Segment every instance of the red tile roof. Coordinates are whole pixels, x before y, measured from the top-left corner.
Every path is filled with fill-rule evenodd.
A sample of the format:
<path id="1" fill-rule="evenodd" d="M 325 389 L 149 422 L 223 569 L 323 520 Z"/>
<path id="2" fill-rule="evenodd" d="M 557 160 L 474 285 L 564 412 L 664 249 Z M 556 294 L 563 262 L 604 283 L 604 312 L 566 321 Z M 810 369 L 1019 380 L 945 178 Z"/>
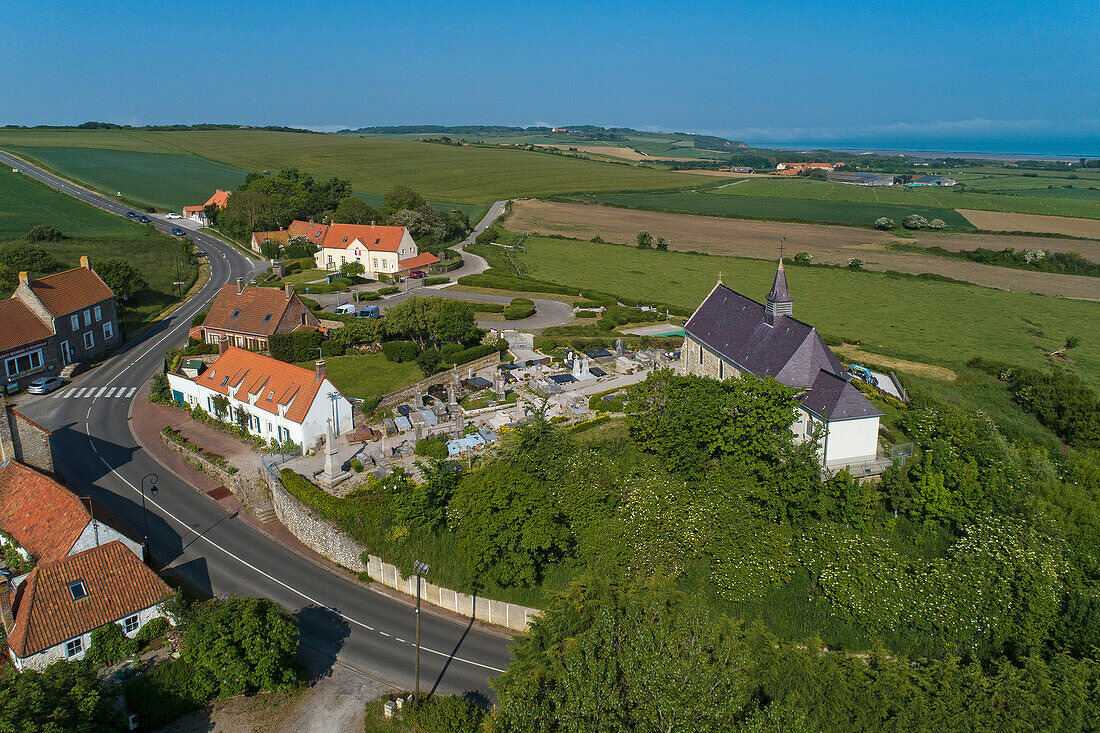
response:
<path id="1" fill-rule="evenodd" d="M 398 252 L 406 227 L 371 225 L 342 224 L 334 223 L 329 225 L 317 224 L 296 220 L 286 229 L 290 236 L 307 236 L 311 242 L 327 248 L 345 248 L 357 239 L 370 251 Z"/>
<path id="2" fill-rule="evenodd" d="M 41 564 L 65 558 L 91 519 L 85 505 L 77 496 L 49 477 L 29 467 L 14 461 L 9 461 L 0 466 L 0 527 L 9 533 Z"/>
<path id="3" fill-rule="evenodd" d="M 38 565 L 19 588 L 14 600 L 15 626 L 8 638 L 8 643 L 15 655 L 22 658 L 47 649 L 90 631 L 106 623 L 116 622 L 160 603 L 171 593 L 170 587 L 119 541 L 115 540 L 104 545 L 80 552 L 57 562 Z M 83 598 L 73 599 L 68 585 L 80 579 L 87 593 Z"/>
<path id="4" fill-rule="evenodd" d="M 252 233 L 252 241 L 262 245 L 266 241 L 278 242 L 284 244 L 288 242 L 288 232 L 285 230 L 277 230 L 279 231 L 256 232 Z"/>
<path id="5" fill-rule="evenodd" d="M 328 229 L 328 225 L 298 220 L 295 220 L 288 226 L 287 231 L 290 237 L 306 236 L 313 243 L 319 245 L 324 241 L 326 233 Z"/>
<path id="6" fill-rule="evenodd" d="M 286 406 L 285 418 L 300 424 L 308 412 L 322 384 L 314 371 L 231 346 L 202 374 L 192 379 L 198 384 L 221 394 L 233 397 L 240 402 L 248 403 L 250 394 L 256 396 L 254 407 L 278 415 L 280 406 Z"/>
<path id="7" fill-rule="evenodd" d="M 215 193 L 205 202 L 204 207 L 209 205 L 214 204 L 220 209 L 225 207 L 231 192 L 217 189 Z"/>
<path id="8" fill-rule="evenodd" d="M 426 266 L 438 263 L 440 259 L 431 253 L 422 253 L 415 257 L 399 261 L 399 267 L 403 269 L 412 269 Z"/>
<path id="9" fill-rule="evenodd" d="M 54 317 L 61 317 L 91 306 L 114 297 L 113 293 L 103 280 L 91 269 L 79 267 L 30 281 L 29 285 L 32 290 Z"/>
<path id="10" fill-rule="evenodd" d="M 24 302 L 18 298 L 15 297 L 0 301 L 0 323 L 4 324 L 0 331 L 0 351 L 6 351 L 27 344 L 43 340 L 53 335 L 51 327 L 38 318 Z"/>
<path id="11" fill-rule="evenodd" d="M 257 287 L 245 287 L 238 293 L 236 284 L 227 284 L 222 287 L 212 303 L 207 316 L 203 323 L 204 328 L 244 334 L 267 336 L 274 334 L 289 304 L 299 297 L 293 293 L 290 299 L 286 298 L 284 289 Z M 318 323 L 315 316 L 304 309 L 307 314 L 307 323 L 314 324 Z"/>
<path id="12" fill-rule="evenodd" d="M 193 206 L 187 206 L 183 207 L 183 212 L 199 212 L 203 211 L 204 207 L 200 205 Z"/>

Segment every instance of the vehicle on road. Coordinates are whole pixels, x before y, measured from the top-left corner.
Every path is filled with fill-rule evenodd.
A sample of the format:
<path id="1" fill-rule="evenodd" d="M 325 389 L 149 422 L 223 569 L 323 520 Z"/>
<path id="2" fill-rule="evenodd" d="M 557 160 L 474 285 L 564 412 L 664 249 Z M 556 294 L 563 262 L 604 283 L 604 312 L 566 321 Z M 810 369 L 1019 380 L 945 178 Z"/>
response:
<path id="1" fill-rule="evenodd" d="M 134 219 L 138 217 L 139 216 L 136 212 L 132 211 L 128 211 L 126 215 L 129 218 Z"/>
<path id="2" fill-rule="evenodd" d="M 148 216 L 142 214 L 137 217 L 137 221 L 140 223 L 147 224 L 152 223 Z"/>
<path id="3" fill-rule="evenodd" d="M 365 318 L 377 319 L 382 317 L 379 306 L 375 305 L 366 306 L 359 310 L 358 317 Z"/>
<path id="4" fill-rule="evenodd" d="M 44 377 L 31 381 L 27 388 L 28 394 L 46 394 L 58 388 L 64 384 L 64 379 L 60 377 Z"/>
<path id="5" fill-rule="evenodd" d="M 411 279 L 423 279 L 425 276 L 424 272 L 420 271 L 413 271 L 407 276 Z"/>
<path id="6" fill-rule="evenodd" d="M 169 219 L 183 219 L 182 215 L 179 214 L 175 212 L 170 212 L 166 214 L 166 218 Z"/>
<path id="7" fill-rule="evenodd" d="M 356 315 L 356 306 L 353 304 L 346 304 L 338 306 L 333 313 L 351 315 Z"/>
<path id="8" fill-rule="evenodd" d="M 178 237 L 182 237 L 185 233 L 183 229 L 179 227 L 173 227 L 171 230 L 171 234 Z"/>
<path id="9" fill-rule="evenodd" d="M 878 380 L 870 370 L 860 365 L 854 363 L 849 365 L 849 369 L 848 370 L 851 375 L 873 386 L 878 386 Z"/>

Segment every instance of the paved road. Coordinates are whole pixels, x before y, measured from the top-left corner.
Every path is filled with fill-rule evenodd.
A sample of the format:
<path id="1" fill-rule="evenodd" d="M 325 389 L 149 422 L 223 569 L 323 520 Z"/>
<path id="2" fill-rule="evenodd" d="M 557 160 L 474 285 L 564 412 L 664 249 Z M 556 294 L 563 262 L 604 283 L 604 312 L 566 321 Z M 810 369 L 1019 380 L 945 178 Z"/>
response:
<path id="1" fill-rule="evenodd" d="M 216 595 L 243 594 L 273 598 L 300 617 L 305 660 L 314 671 L 322 671 L 336 660 L 371 676 L 405 688 L 412 686 L 415 613 L 410 603 L 361 586 L 327 570 L 282 545 L 171 474 L 141 450 L 128 425 L 129 405 L 141 384 L 161 365 L 163 349 L 184 342 L 191 317 L 213 297 L 218 287 L 239 275 L 249 276 L 260 266 L 219 240 L 194 231 L 191 239 L 211 259 L 211 280 L 172 317 L 160 323 L 104 363 L 49 396 L 19 398 L 19 408 L 50 431 L 56 469 L 69 486 L 116 511 L 140 533 L 144 529 L 139 488 L 143 475 L 159 473 L 159 495 L 150 501 L 149 532 L 153 557 L 198 587 Z M 508 666 L 508 637 L 493 630 L 425 612 L 422 621 L 422 685 L 446 693 L 473 690 L 492 695 L 486 680 Z M 39 170 L 1 151 L 0 160 L 74 197 L 112 213 L 124 215 L 128 208 Z M 157 219 L 153 224 L 165 232 L 174 222 Z"/>

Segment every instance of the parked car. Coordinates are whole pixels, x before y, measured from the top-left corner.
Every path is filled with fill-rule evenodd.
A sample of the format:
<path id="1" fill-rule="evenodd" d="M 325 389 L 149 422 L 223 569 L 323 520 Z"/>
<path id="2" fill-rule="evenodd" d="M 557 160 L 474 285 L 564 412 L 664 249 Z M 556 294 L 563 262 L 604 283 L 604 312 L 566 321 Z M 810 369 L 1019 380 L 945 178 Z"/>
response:
<path id="1" fill-rule="evenodd" d="M 356 304 L 350 304 L 339 305 L 334 311 L 334 313 L 341 314 L 352 315 L 356 315 Z"/>
<path id="2" fill-rule="evenodd" d="M 411 279 L 423 279 L 426 275 L 421 271 L 413 271 L 407 276 Z"/>
<path id="3" fill-rule="evenodd" d="M 132 219 L 137 218 L 138 216 L 137 212 L 132 211 L 128 211 L 126 215 L 128 217 Z"/>
<path id="4" fill-rule="evenodd" d="M 359 310 L 358 317 L 363 318 L 368 318 L 377 319 L 383 317 L 377 304 L 372 306 L 366 306 Z"/>
<path id="5" fill-rule="evenodd" d="M 142 214 L 137 217 L 137 221 L 140 223 L 147 224 L 152 223 L 148 216 Z"/>
<path id="6" fill-rule="evenodd" d="M 46 377 L 33 380 L 27 387 L 28 394 L 46 394 L 58 388 L 64 384 L 64 380 L 60 377 Z"/>
<path id="7" fill-rule="evenodd" d="M 869 369 L 857 364 L 850 364 L 848 370 L 851 375 L 873 386 L 877 386 L 878 382 L 877 378 L 872 373 Z"/>
<path id="8" fill-rule="evenodd" d="M 169 219 L 180 219 L 184 218 L 178 213 L 174 212 L 170 212 L 166 214 L 166 218 Z"/>
<path id="9" fill-rule="evenodd" d="M 185 233 L 183 229 L 179 227 L 173 227 L 171 230 L 171 234 L 178 237 L 182 237 Z"/>

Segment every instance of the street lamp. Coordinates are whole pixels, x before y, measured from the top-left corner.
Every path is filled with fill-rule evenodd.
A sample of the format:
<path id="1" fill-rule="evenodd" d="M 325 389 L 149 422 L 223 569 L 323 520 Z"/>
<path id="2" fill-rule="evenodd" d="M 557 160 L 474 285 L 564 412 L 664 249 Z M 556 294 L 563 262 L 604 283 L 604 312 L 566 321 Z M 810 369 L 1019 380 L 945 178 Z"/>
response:
<path id="1" fill-rule="evenodd" d="M 420 700 L 420 638 L 421 594 L 421 576 L 425 574 L 430 570 L 429 565 L 420 561 L 414 561 L 413 566 L 416 573 L 417 580 L 416 607 L 416 646 L 415 669 L 415 686 L 414 703 L 418 704 Z"/>
<path id="2" fill-rule="evenodd" d="M 146 563 L 150 560 L 149 543 L 149 524 L 148 511 L 146 505 L 146 480 L 149 484 L 148 492 L 149 496 L 156 497 L 158 492 L 156 485 L 160 479 L 156 473 L 149 473 L 142 478 L 140 485 L 140 489 L 142 497 L 142 506 L 144 517 L 143 559 Z"/>

